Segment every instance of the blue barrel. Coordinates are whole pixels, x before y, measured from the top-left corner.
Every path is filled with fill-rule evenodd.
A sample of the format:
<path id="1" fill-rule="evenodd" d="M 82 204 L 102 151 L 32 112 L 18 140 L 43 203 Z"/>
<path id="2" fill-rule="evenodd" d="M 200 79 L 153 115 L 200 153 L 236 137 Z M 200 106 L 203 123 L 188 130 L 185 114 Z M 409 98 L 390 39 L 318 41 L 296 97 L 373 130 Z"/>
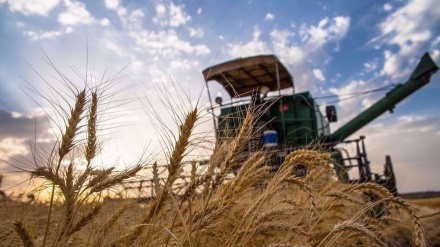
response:
<path id="1" fill-rule="evenodd" d="M 273 130 L 265 130 L 263 133 L 263 146 L 266 147 L 273 147 L 278 145 L 278 136 L 277 131 Z"/>

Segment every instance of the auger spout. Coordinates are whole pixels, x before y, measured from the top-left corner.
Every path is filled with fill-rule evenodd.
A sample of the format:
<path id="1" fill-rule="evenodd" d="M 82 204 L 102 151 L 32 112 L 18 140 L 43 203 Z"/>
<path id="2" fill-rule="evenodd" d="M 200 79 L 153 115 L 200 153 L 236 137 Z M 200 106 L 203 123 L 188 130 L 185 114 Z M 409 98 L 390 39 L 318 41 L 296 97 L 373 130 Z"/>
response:
<path id="1" fill-rule="evenodd" d="M 429 83 L 430 77 L 439 69 L 428 53 L 426 52 L 411 75 L 408 81 L 403 84 L 400 84 L 386 94 L 383 98 L 337 130 L 329 136 L 328 141 L 342 141 L 378 117 L 386 111 L 392 111 L 397 104 L 410 95 L 428 83 Z"/>

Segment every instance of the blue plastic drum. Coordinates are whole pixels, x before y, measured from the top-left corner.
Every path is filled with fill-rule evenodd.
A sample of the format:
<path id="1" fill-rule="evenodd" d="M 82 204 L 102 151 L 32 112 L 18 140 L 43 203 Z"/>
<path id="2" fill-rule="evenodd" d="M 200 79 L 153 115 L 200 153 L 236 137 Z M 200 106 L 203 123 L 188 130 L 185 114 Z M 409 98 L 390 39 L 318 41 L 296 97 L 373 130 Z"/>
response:
<path id="1" fill-rule="evenodd" d="M 273 130 L 265 130 L 263 133 L 263 146 L 266 147 L 274 147 L 278 145 L 278 136 L 277 131 Z"/>

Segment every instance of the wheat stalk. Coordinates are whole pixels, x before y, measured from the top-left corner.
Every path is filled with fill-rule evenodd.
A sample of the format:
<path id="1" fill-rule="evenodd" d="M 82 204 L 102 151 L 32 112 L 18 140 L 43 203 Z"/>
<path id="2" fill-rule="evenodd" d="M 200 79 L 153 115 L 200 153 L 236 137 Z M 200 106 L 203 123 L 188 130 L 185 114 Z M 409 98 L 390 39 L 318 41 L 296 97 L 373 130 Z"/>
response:
<path id="1" fill-rule="evenodd" d="M 103 225 L 101 225 L 96 235 L 97 235 L 93 241 L 90 245 L 90 246 L 94 247 L 103 246 L 103 241 L 105 237 L 109 230 L 114 224 L 121 216 L 121 215 L 132 205 L 127 203 L 122 206 L 114 213 L 109 217 Z"/>

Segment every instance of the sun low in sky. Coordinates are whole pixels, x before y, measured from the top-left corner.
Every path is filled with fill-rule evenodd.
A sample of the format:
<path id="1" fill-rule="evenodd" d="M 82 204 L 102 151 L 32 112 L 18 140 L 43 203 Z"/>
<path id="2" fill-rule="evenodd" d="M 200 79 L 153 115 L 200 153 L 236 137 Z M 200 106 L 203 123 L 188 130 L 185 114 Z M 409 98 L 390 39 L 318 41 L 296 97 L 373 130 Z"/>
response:
<path id="1" fill-rule="evenodd" d="M 220 1 L 159 1 L 99 0 L 95 1 L 53 0 L 0 0 L 0 158 L 11 163 L 15 157 L 30 155 L 27 140 L 36 138 L 40 143 L 49 143 L 55 138 L 44 118 L 47 103 L 36 104 L 30 94 L 29 87 L 43 91 L 48 85 L 43 78 L 56 89 L 58 84 L 53 71 L 47 63 L 46 54 L 56 66 L 80 81 L 74 70 L 85 72 L 87 68 L 97 75 L 114 75 L 123 69 L 124 78 L 119 83 L 119 88 L 128 88 L 117 96 L 123 99 L 143 99 L 158 94 L 158 85 L 173 94 L 188 95 L 190 102 L 196 102 L 201 93 L 201 104 L 207 104 L 208 100 L 202 70 L 214 64 L 241 57 L 274 53 L 293 75 L 297 91 L 310 91 L 314 97 L 334 95 L 334 98 L 324 98 L 318 101 L 322 106 L 331 103 L 337 106 L 339 122 L 330 126 L 333 131 L 386 94 L 386 90 L 349 99 L 345 95 L 377 89 L 405 82 L 424 53 L 428 51 L 436 63 L 440 64 L 440 5 L 437 0 L 383 1 Z M 367 150 L 373 169 L 380 173 L 387 154 L 392 156 L 400 192 L 434 190 L 440 190 L 440 94 L 440 72 L 432 77 L 431 82 L 397 106 L 393 114 L 386 113 L 352 136 L 366 135 Z M 114 163 L 120 158 L 133 156 L 149 142 L 149 138 L 157 139 L 147 113 L 138 105 L 121 106 L 112 110 L 122 112 L 118 130 L 110 138 Z M 226 97 L 227 93 L 214 85 L 214 94 Z M 9 171 L 8 164 L 1 162 L 0 172 Z M 14 183 L 19 175 L 11 174 L 9 183 Z M 160 109 L 160 100 L 149 101 Z M 212 129 L 212 122 L 206 122 L 206 129 Z M 36 131 L 36 121 L 41 131 Z"/>

